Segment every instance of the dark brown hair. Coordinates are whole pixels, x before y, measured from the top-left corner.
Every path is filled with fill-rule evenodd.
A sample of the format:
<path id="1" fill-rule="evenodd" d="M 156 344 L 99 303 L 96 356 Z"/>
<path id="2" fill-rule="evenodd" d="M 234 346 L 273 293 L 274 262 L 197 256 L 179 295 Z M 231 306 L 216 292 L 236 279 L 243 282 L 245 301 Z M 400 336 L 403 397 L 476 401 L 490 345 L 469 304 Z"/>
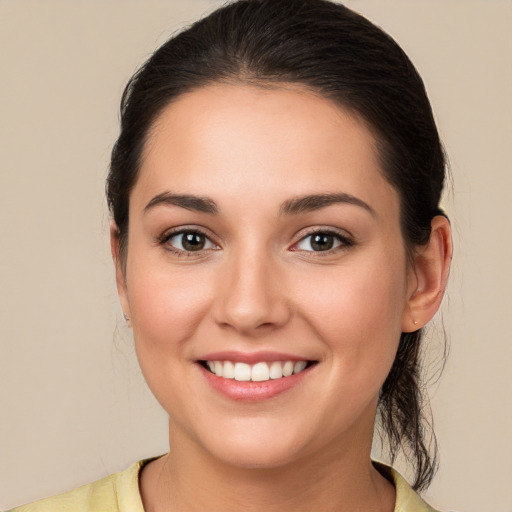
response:
<path id="1" fill-rule="evenodd" d="M 107 185 L 108 205 L 117 227 L 122 255 L 128 243 L 129 197 L 137 179 L 143 149 L 151 126 L 164 108 L 182 94 L 211 83 L 230 82 L 261 85 L 284 82 L 301 84 L 349 109 L 366 122 L 376 137 L 383 174 L 399 193 L 401 204 L 401 227 L 407 249 L 411 255 L 415 247 L 428 241 L 433 217 L 442 213 L 438 207 L 445 177 L 445 158 L 423 82 L 410 60 L 390 36 L 363 17 L 343 6 L 326 0 L 240 0 L 219 9 L 172 38 L 159 48 L 131 79 L 124 92 L 121 105 L 121 133 L 113 149 Z M 391 461 L 402 449 L 415 469 L 414 488 L 426 488 L 435 474 L 437 450 L 434 436 L 431 450 L 425 434 L 428 426 L 423 413 L 420 372 L 421 331 L 402 334 L 396 359 L 381 391 L 379 405 L 381 431 L 387 436 Z"/>

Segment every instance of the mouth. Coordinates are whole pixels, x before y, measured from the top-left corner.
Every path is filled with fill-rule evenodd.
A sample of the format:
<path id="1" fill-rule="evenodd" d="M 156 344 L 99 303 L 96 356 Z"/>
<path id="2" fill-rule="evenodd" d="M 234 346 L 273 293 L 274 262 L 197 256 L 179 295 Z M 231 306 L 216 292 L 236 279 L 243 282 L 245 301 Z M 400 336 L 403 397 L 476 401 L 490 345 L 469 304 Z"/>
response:
<path id="1" fill-rule="evenodd" d="M 241 382 L 264 382 L 272 380 L 285 379 L 301 373 L 317 363 L 317 361 L 307 360 L 303 360 L 265 361 L 261 361 L 250 364 L 243 362 L 227 360 L 199 360 L 198 363 L 209 372 L 214 375 L 221 378 Z"/>

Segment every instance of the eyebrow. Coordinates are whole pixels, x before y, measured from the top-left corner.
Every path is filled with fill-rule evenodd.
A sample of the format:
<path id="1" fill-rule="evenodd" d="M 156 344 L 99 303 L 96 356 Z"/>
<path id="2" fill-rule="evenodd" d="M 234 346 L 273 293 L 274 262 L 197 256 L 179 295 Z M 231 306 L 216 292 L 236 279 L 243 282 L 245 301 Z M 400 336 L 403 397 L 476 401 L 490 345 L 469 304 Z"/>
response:
<path id="1" fill-rule="evenodd" d="M 286 215 L 295 215 L 320 209 L 335 204 L 349 204 L 361 207 L 368 211 L 371 215 L 376 216 L 375 212 L 372 207 L 362 200 L 352 195 L 345 193 L 323 193 L 317 194 L 300 196 L 286 201 L 281 205 L 280 213 Z M 144 208 L 144 213 L 160 205 L 166 205 L 177 206 L 188 210 L 215 215 L 219 213 L 219 209 L 216 203 L 210 198 L 198 196 L 190 194 L 175 194 L 168 192 L 164 192 L 154 197 Z"/>
<path id="2" fill-rule="evenodd" d="M 177 206 L 189 210 L 210 214 L 218 214 L 218 208 L 215 202 L 207 197 L 203 197 L 187 194 L 173 194 L 169 192 L 164 192 L 154 197 L 144 208 L 144 213 L 145 213 L 157 206 L 162 205 L 166 205 Z"/>
<path id="3" fill-rule="evenodd" d="M 283 203 L 280 210 L 281 214 L 292 215 L 313 211 L 335 204 L 341 203 L 354 205 L 364 209 L 374 216 L 376 216 L 375 210 L 368 204 L 362 200 L 352 195 L 345 193 L 324 193 L 322 194 L 306 195 L 293 198 Z"/>

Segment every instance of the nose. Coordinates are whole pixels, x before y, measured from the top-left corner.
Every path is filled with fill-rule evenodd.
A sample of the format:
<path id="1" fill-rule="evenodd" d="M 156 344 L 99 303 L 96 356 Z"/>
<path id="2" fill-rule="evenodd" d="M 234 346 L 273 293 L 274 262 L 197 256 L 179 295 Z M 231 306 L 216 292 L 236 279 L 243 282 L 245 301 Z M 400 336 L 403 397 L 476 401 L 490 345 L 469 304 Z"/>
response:
<path id="1" fill-rule="evenodd" d="M 239 255 L 229 259 L 226 263 L 225 267 L 218 277 L 220 293 L 216 296 L 216 305 L 214 309 L 215 320 L 222 328 L 229 328 L 247 336 L 257 337 L 283 326 L 289 321 L 291 314 L 290 306 L 287 300 L 283 273 L 278 263 L 266 254 L 259 252 L 248 255 Z"/>

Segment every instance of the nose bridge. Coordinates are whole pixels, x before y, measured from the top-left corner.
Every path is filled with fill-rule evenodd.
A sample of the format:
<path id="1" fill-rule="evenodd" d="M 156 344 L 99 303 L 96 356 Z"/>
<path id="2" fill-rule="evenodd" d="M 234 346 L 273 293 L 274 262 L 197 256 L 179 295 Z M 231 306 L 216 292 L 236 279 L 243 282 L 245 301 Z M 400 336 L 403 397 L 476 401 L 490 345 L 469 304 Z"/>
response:
<path id="1" fill-rule="evenodd" d="M 248 244 L 233 250 L 225 263 L 224 271 L 218 276 L 221 281 L 219 288 L 223 291 L 218 298 L 217 315 L 217 320 L 220 324 L 228 325 L 241 332 L 248 333 L 254 333 L 285 324 L 289 316 L 284 289 L 280 288 L 281 275 L 280 266 L 271 252 L 261 246 L 257 247 L 253 244 Z"/>

